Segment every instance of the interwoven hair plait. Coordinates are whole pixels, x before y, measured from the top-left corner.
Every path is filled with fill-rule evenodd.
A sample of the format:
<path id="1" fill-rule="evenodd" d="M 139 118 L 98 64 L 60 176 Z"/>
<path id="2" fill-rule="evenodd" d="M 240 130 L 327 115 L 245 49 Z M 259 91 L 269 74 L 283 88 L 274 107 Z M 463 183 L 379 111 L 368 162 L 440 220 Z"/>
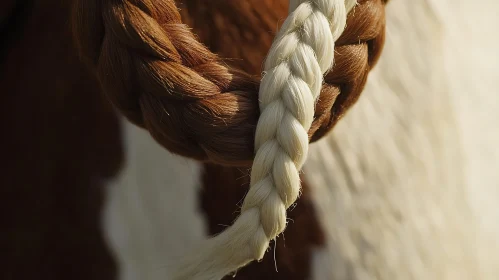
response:
<path id="1" fill-rule="evenodd" d="M 220 58 L 199 42 L 186 25 L 182 24 L 180 15 L 174 1 L 130 0 L 76 0 L 74 10 L 73 23 L 76 44 L 82 56 L 94 66 L 106 94 L 114 105 L 132 122 L 147 129 L 158 142 L 172 152 L 186 157 L 228 165 L 249 166 L 254 156 L 254 136 L 259 113 L 258 94 L 260 77 L 255 77 L 237 69 L 227 67 Z M 336 42 L 334 69 L 324 77 L 324 83 L 315 108 L 315 116 L 308 134 L 311 141 L 318 140 L 329 131 L 350 106 L 357 100 L 365 84 L 368 73 L 379 57 L 384 41 L 384 0 L 362 0 L 348 16 L 346 29 Z"/>

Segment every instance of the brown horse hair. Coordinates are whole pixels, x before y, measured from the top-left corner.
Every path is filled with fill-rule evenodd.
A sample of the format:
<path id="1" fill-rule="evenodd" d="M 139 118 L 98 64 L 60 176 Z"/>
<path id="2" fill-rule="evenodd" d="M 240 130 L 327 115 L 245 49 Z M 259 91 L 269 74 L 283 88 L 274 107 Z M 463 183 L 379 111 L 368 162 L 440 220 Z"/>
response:
<path id="1" fill-rule="evenodd" d="M 180 14 L 174 1 L 128 0 L 75 0 L 73 20 L 74 36 L 81 56 L 93 66 L 110 101 L 132 122 L 147 129 L 158 142 L 173 153 L 199 160 L 234 166 L 248 166 L 254 155 L 253 141 L 256 123 L 259 115 L 258 98 L 258 78 L 243 71 L 226 65 L 219 57 L 204 46 L 181 20 Z M 378 59 L 384 42 L 385 22 L 384 8 L 385 0 L 362 0 L 349 15 L 344 33 L 337 41 L 334 70 L 325 76 L 325 83 L 315 109 L 315 120 L 309 132 L 310 141 L 317 140 L 327 133 L 358 98 L 365 84 L 369 72 Z M 235 5 L 233 1 L 226 1 L 224 5 Z"/>

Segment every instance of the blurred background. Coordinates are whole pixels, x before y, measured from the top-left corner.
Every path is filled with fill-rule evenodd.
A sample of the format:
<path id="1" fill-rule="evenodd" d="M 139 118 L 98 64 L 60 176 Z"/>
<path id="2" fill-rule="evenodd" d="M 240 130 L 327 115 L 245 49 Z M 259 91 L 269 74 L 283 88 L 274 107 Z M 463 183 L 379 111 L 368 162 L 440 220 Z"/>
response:
<path id="1" fill-rule="evenodd" d="M 499 274 L 499 130 L 499 64 L 497 51 L 499 20 L 495 15 L 499 5 L 496 1 L 442 0 L 391 0 L 386 7 L 387 30 L 385 48 L 379 62 L 371 72 L 364 93 L 328 136 L 313 145 L 303 173 L 304 193 L 289 215 L 292 220 L 284 236 L 273 243 L 263 262 L 252 264 L 237 273 L 235 279 L 453 279 L 474 279 L 495 280 Z M 173 155 L 156 143 L 146 131 L 131 124 L 112 108 L 103 93 L 94 72 L 80 61 L 73 46 L 69 22 L 71 1 L 3 0 L 0 4 L 0 104 L 4 166 L 0 172 L 0 256 L 2 263 L 0 279 L 168 279 L 177 259 L 198 242 L 220 231 L 237 216 L 238 205 L 247 190 L 248 170 L 204 164 Z M 257 74 L 279 24 L 286 18 L 287 0 L 176 1 L 184 20 L 211 50 L 230 60 L 233 66 Z"/>

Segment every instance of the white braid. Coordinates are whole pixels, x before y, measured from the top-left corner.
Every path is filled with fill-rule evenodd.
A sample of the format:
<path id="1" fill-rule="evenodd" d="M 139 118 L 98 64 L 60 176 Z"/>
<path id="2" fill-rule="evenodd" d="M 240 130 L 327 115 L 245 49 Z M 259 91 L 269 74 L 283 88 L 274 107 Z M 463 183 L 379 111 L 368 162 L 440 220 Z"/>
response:
<path id="1" fill-rule="evenodd" d="M 300 183 L 299 172 L 306 158 L 308 150 L 308 137 L 307 132 L 313 121 L 315 102 L 321 90 L 323 75 L 332 66 L 334 55 L 334 43 L 345 27 L 347 12 L 355 6 L 356 0 L 290 0 L 290 13 L 274 41 L 265 63 L 265 74 L 261 82 L 259 95 L 261 115 L 257 125 L 255 140 L 256 154 L 252 168 L 250 189 L 244 201 L 240 215 L 233 225 L 217 236 L 209 240 L 185 259 L 173 279 L 183 280 L 192 279 L 219 279 L 252 261 L 261 259 L 269 246 L 269 242 L 285 230 L 286 222 L 286 209 L 296 201 L 300 191 Z"/>

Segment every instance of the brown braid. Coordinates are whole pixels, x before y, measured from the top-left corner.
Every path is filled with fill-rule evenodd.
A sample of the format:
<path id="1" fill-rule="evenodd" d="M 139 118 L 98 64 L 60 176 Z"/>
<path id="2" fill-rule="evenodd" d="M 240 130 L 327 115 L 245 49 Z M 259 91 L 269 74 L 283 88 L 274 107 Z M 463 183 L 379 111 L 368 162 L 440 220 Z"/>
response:
<path id="1" fill-rule="evenodd" d="M 253 157 L 254 131 L 259 114 L 258 99 L 258 78 L 223 64 L 219 58 L 198 41 L 186 25 L 182 24 L 179 12 L 173 0 L 156 1 L 150 0 L 75 0 L 73 23 L 76 43 L 82 56 L 92 63 L 110 101 L 132 122 L 147 129 L 160 144 L 176 154 L 197 159 L 232 165 L 248 165 Z M 365 84 L 369 70 L 373 67 L 380 54 L 384 40 L 384 0 L 364 0 L 350 13 L 345 31 L 337 43 L 334 70 L 325 77 L 325 82 L 316 109 L 315 120 L 309 132 L 310 140 L 315 141 L 327 133 L 344 113 L 358 98 Z"/>

